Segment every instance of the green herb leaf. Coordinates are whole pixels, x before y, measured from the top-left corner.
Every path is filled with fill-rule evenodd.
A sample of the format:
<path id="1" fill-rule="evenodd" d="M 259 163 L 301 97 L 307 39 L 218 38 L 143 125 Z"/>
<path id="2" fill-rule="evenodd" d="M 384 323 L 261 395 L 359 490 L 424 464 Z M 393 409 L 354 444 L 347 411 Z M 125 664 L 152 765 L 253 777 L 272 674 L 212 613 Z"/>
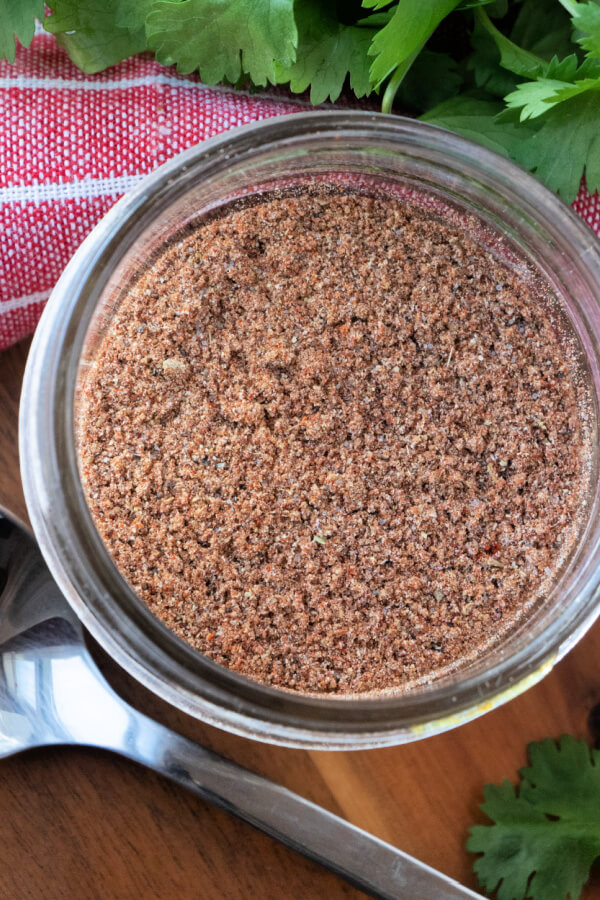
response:
<path id="1" fill-rule="evenodd" d="M 500 53 L 494 41 L 478 20 L 476 20 L 471 37 L 472 52 L 466 60 L 466 68 L 473 73 L 476 87 L 482 88 L 493 97 L 502 98 L 516 87 L 519 77 L 500 66 Z"/>
<path id="2" fill-rule="evenodd" d="M 512 42 L 529 51 L 541 58 L 548 61 L 555 56 L 562 58 L 567 56 L 573 52 L 572 33 L 572 22 L 570 16 L 557 0 L 525 0 L 520 5 L 519 11 L 510 35 Z"/>
<path id="3" fill-rule="evenodd" d="M 147 48 L 144 30 L 144 17 L 149 4 L 138 0 L 104 0 L 101 5 L 95 0 L 48 0 L 54 14 L 44 20 L 46 30 L 56 35 L 59 43 L 63 46 L 75 64 L 86 73 L 91 74 L 102 70 Z"/>
<path id="4" fill-rule="evenodd" d="M 288 67 L 276 63 L 276 78 L 279 83 L 289 83 L 292 92 L 303 93 L 310 85 L 310 99 L 313 104 L 319 104 L 328 99 L 335 101 L 341 93 L 346 77 L 350 77 L 350 85 L 356 97 L 360 98 L 370 93 L 372 89 L 369 74 L 368 48 L 375 32 L 373 28 L 344 25 L 328 11 L 319 0 L 296 0 L 295 14 L 298 31 L 298 47 L 295 62 Z"/>
<path id="5" fill-rule="evenodd" d="M 379 10 L 385 7 L 390 5 L 390 0 L 363 0 L 362 6 L 365 8 Z M 390 16 L 396 13 L 392 10 L 386 11 L 386 15 Z"/>
<path id="6" fill-rule="evenodd" d="M 175 62 L 179 72 L 186 73 L 198 70 L 204 83 L 213 84 L 225 79 L 234 84 L 245 72 L 257 86 L 276 81 L 276 62 L 289 67 L 294 61 L 298 36 L 293 11 L 293 0 L 154 0 L 146 21 L 146 30 L 149 44 L 156 52 L 157 60 L 167 63 Z"/>
<path id="7" fill-rule="evenodd" d="M 579 67 L 577 57 L 573 54 L 561 61 L 555 58 L 549 63 L 545 76 L 534 81 L 521 83 L 505 99 L 508 108 L 521 109 L 521 119 L 534 118 L 545 113 L 554 105 L 590 90 L 595 91 L 600 90 L 600 60 L 588 59 Z"/>
<path id="8" fill-rule="evenodd" d="M 447 129 L 460 134 L 506 157 L 514 157 L 517 149 L 529 133 L 524 126 L 519 126 L 518 123 L 498 121 L 497 116 L 504 108 L 499 101 L 485 99 L 463 94 L 438 105 L 420 118 L 421 120 Z"/>
<path id="9" fill-rule="evenodd" d="M 371 80 L 375 87 L 379 87 L 392 72 L 420 49 L 440 23 L 458 4 L 461 0 L 398 0 L 393 16 L 388 23 L 374 36 L 369 53 L 375 57 L 371 67 Z M 364 0 L 363 7 L 379 8 L 385 4 L 379 0 Z"/>
<path id="10" fill-rule="evenodd" d="M 578 3 L 575 9 L 573 17 L 573 26 L 582 34 L 577 38 L 577 42 L 593 57 L 600 57 L 600 6 L 593 2 Z"/>
<path id="11" fill-rule="evenodd" d="M 44 16 L 44 0 L 0 0 L 0 19 L 2 25 L 0 29 L 0 58 L 6 59 L 13 64 L 15 60 L 15 36 L 24 47 L 29 46 L 34 34 L 36 18 L 43 20 Z"/>
<path id="12" fill-rule="evenodd" d="M 562 58 L 571 54 L 573 50 L 573 45 L 571 40 L 572 24 L 569 16 L 557 0 L 525 0 L 519 6 L 519 12 L 509 36 L 511 44 L 531 53 L 541 62 L 549 62 L 554 57 Z M 494 36 L 484 27 L 481 20 L 477 16 L 471 36 L 471 45 L 473 49 L 466 62 L 467 69 L 473 72 L 476 87 L 483 88 L 495 97 L 504 97 L 516 89 L 519 76 L 500 65 L 500 52 Z M 489 15 L 489 7 L 485 8 Z M 541 20 L 544 27 L 540 28 Z"/>
<path id="13" fill-rule="evenodd" d="M 388 23 L 394 14 L 394 9 L 392 8 L 383 12 L 377 12 L 358 20 L 354 25 L 378 28 L 382 27 Z"/>
<path id="14" fill-rule="evenodd" d="M 550 739 L 529 745 L 530 766 L 521 771 L 522 781 L 519 793 L 506 779 L 500 786 L 488 785 L 484 790 L 485 802 L 480 807 L 495 824 L 472 827 L 467 850 L 484 855 L 473 864 L 480 883 L 488 893 L 498 889 L 498 900 L 568 900 L 577 900 L 594 861 L 600 854 L 600 752 L 589 748 L 586 743 L 564 735 L 558 745 Z"/>
<path id="15" fill-rule="evenodd" d="M 434 107 L 457 94 L 461 87 L 463 80 L 457 63 L 449 54 L 436 52 L 424 49 L 417 57 L 410 70 L 403 81 L 398 94 L 399 103 L 401 107 L 423 112 Z"/>
<path id="16" fill-rule="evenodd" d="M 564 85 L 558 88 L 555 94 L 550 97 L 547 102 L 555 105 L 583 93 L 590 91 L 600 91 L 600 77 L 594 78 L 585 78 L 580 80 L 573 84 Z"/>
<path id="17" fill-rule="evenodd" d="M 455 9 L 458 11 L 473 9 L 480 6 L 485 6 L 488 14 L 493 17 L 502 17 L 506 14 L 508 7 L 508 0 L 462 0 Z"/>
<path id="18" fill-rule="evenodd" d="M 552 103 L 552 98 L 560 88 L 566 87 L 564 82 L 546 78 L 535 81 L 518 84 L 515 90 L 507 95 L 505 99 L 508 108 L 521 109 L 520 120 L 523 121 L 530 118 L 535 118 L 548 111 Z"/>
<path id="19" fill-rule="evenodd" d="M 481 26 L 489 35 L 495 43 L 500 53 L 500 64 L 509 71 L 526 78 L 534 78 L 545 73 L 546 65 L 543 59 L 519 46 L 501 32 L 491 21 L 484 10 L 480 8 L 475 12 Z"/>
<path id="20" fill-rule="evenodd" d="M 561 195 L 567 203 L 571 203 L 577 195 L 582 177 L 585 176 L 588 190 L 592 193 L 600 188 L 600 91 L 587 92 L 554 106 L 539 120 L 541 127 L 527 140 L 521 141 L 511 154 L 516 161 L 531 171 L 546 185 Z"/>
<path id="21" fill-rule="evenodd" d="M 150 10 L 152 4 L 152 0 L 118 0 L 116 7 L 116 21 L 117 27 L 126 29 L 132 32 L 144 28 L 146 16 Z"/>

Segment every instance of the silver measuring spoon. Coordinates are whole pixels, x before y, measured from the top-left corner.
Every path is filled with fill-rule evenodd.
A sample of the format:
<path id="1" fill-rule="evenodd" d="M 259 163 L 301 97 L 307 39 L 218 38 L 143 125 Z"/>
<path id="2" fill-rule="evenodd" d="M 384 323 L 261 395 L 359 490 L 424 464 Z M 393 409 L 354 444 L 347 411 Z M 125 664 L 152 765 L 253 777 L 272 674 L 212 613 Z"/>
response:
<path id="1" fill-rule="evenodd" d="M 106 681 L 86 647 L 82 627 L 53 580 L 33 538 L 13 520 L 0 512 L 0 758 L 45 745 L 83 745 L 111 750 L 152 769 L 198 794 L 202 799 L 233 814 L 305 856 L 325 866 L 374 897 L 390 900 L 449 900 L 482 897 L 448 877 L 276 783 L 255 774 L 185 738 L 143 715 L 118 696 Z"/>

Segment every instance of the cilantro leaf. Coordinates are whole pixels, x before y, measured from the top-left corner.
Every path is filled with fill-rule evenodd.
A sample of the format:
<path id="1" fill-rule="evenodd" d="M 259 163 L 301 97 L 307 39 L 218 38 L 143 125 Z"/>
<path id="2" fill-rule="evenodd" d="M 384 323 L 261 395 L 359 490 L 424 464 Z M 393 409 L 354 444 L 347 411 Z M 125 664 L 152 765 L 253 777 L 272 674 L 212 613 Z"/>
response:
<path id="1" fill-rule="evenodd" d="M 574 10 L 573 21 L 573 25 L 578 31 L 583 33 L 576 39 L 581 47 L 594 57 L 600 57 L 600 6 L 593 2 L 578 3 Z"/>
<path id="2" fill-rule="evenodd" d="M 572 24 L 569 16 L 557 0 L 525 0 L 520 5 L 516 20 L 510 32 L 508 45 L 504 48 L 515 46 L 534 55 L 533 71 L 542 70 L 542 64 L 557 56 L 561 58 L 572 54 L 573 46 L 571 40 Z M 504 68 L 500 64 L 501 54 L 497 43 L 499 31 L 488 31 L 482 18 L 476 17 L 471 37 L 472 51 L 466 61 L 467 69 L 473 72 L 476 86 L 482 88 L 496 97 L 503 97 L 516 89 L 519 76 L 505 67 L 511 56 L 504 58 Z M 545 27 L 540 30 L 540 17 Z M 530 72 L 527 62 L 532 63 L 528 57 L 525 64 Z M 522 69 L 518 63 L 513 69 Z"/>
<path id="3" fill-rule="evenodd" d="M 388 24 L 394 14 L 394 9 L 392 8 L 385 11 L 373 13 L 366 17 L 357 20 L 355 24 L 358 26 L 374 27 L 378 28 Z"/>
<path id="4" fill-rule="evenodd" d="M 372 89 L 369 74 L 368 48 L 374 33 L 373 28 L 344 25 L 328 11 L 319 0 L 296 0 L 295 14 L 298 31 L 298 45 L 296 59 L 290 66 L 276 65 L 276 76 L 279 83 L 288 83 L 292 92 L 303 93 L 310 85 L 310 99 L 313 104 L 320 104 L 328 98 L 333 102 L 339 97 L 348 74 L 350 78 L 350 85 L 356 97 L 360 98 L 370 93 Z"/>
<path id="5" fill-rule="evenodd" d="M 487 6 L 488 15 L 494 17 L 502 17 L 506 14 L 508 7 L 508 0 L 461 0 L 461 1 L 456 8 L 459 11 L 473 9 L 479 6 Z"/>
<path id="6" fill-rule="evenodd" d="M 567 56 L 573 52 L 573 46 L 571 38 L 572 30 L 572 22 L 570 16 L 557 0 L 523 0 L 510 34 L 511 41 L 541 58 L 548 61 L 555 56 L 562 58 Z M 544 27 L 539 27 L 542 21 Z"/>
<path id="7" fill-rule="evenodd" d="M 564 735 L 558 745 L 550 739 L 529 745 L 530 766 L 521 770 L 522 781 L 519 794 L 506 779 L 500 786 L 490 785 L 485 787 L 482 809 L 495 824 L 488 826 L 473 826 L 466 849 L 484 855 L 473 864 L 481 885 L 490 893 L 498 887 L 498 900 L 568 900 L 577 900 L 594 861 L 600 854 L 600 751 L 591 750 L 586 743 Z"/>
<path id="8" fill-rule="evenodd" d="M 369 8 L 379 10 L 389 5 L 390 0 L 363 0 L 362 4 L 364 8 Z M 391 11 L 392 15 L 396 12 Z"/>
<path id="9" fill-rule="evenodd" d="M 506 157 L 514 157 L 517 148 L 529 133 L 525 126 L 512 122 L 498 121 L 497 116 L 503 109 L 501 102 L 462 94 L 436 106 L 436 107 L 420 117 L 421 120 L 453 131 Z"/>
<path id="10" fill-rule="evenodd" d="M 466 61 L 466 69 L 472 72 L 476 87 L 483 88 L 494 97 L 502 98 L 516 87 L 519 78 L 500 65 L 500 53 L 494 40 L 476 18 L 471 38 L 472 51 Z"/>
<path id="11" fill-rule="evenodd" d="M 546 185 L 561 195 L 565 202 L 571 203 L 577 195 L 581 180 L 584 175 L 590 193 L 600 189 L 600 130 L 598 126 L 600 119 L 600 91 L 588 91 L 551 108 L 539 121 L 542 125 L 529 139 L 521 142 L 514 150 L 513 158 L 525 168 L 530 170 Z"/>
<path id="12" fill-rule="evenodd" d="M 146 16 L 150 9 L 152 4 L 152 0 L 118 0 L 116 7 L 116 23 L 118 28 L 125 28 L 133 32 L 144 27 Z"/>
<path id="13" fill-rule="evenodd" d="M 571 91 L 561 98 L 566 99 L 593 87 L 593 83 L 600 74 L 600 61 L 587 60 L 580 66 L 574 53 L 560 61 L 555 57 L 548 63 L 543 74 L 534 81 L 523 82 L 517 85 L 515 90 L 504 98 L 508 108 L 522 109 L 521 119 L 534 118 L 548 111 L 551 106 L 560 101 L 559 94 L 567 89 Z"/>
<path id="14" fill-rule="evenodd" d="M 103 0 L 102 5 L 95 0 L 48 0 L 54 14 L 44 20 L 46 30 L 56 35 L 58 41 L 66 50 L 73 62 L 85 73 L 90 74 L 100 71 L 146 49 L 146 42 L 144 30 L 144 17 L 147 5 L 138 0 Z M 120 20 L 125 24 L 121 28 Z"/>
<path id="15" fill-rule="evenodd" d="M 375 57 L 371 67 L 371 80 L 375 87 L 379 87 L 386 78 L 420 49 L 440 23 L 458 4 L 461 0 L 398 0 L 394 13 L 387 25 L 376 33 L 371 44 L 370 55 Z M 363 0 L 363 7 L 379 9 L 386 4 L 379 0 Z"/>
<path id="16" fill-rule="evenodd" d="M 181 74 L 198 70 L 203 81 L 209 85 L 224 80 L 235 83 L 245 72 L 257 86 L 276 81 L 275 61 L 289 67 L 294 61 L 298 36 L 293 11 L 293 0 L 154 0 L 146 21 L 147 38 L 159 61 L 169 64 L 175 62 Z"/>
<path id="17" fill-rule="evenodd" d="M 478 8 L 475 13 L 481 26 L 495 42 L 500 54 L 500 65 L 517 75 L 528 78 L 534 78 L 544 73 L 546 68 L 545 61 L 535 54 L 521 47 L 505 35 L 492 23 L 484 9 Z"/>
<path id="18" fill-rule="evenodd" d="M 492 0 L 492 2 L 488 4 L 479 4 L 482 5 L 487 5 L 487 11 L 489 16 L 493 18 L 502 18 L 507 14 L 509 5 L 509 0 Z"/>
<path id="19" fill-rule="evenodd" d="M 600 91 L 600 77 L 583 78 L 577 81 L 573 84 L 569 84 L 563 85 L 551 96 L 547 102 L 555 105 L 585 92 L 590 91 Z"/>
<path id="20" fill-rule="evenodd" d="M 431 51 L 425 48 L 417 57 L 401 85 L 398 94 L 401 107 L 405 107 L 423 112 L 434 107 L 457 94 L 462 84 L 463 79 L 456 62 L 449 54 Z"/>
<path id="21" fill-rule="evenodd" d="M 550 62 L 545 73 L 545 77 L 552 78 L 568 82 L 595 76 L 600 75 L 600 60 L 591 59 L 587 59 L 581 64 L 579 64 L 576 54 L 572 54 L 561 60 L 555 57 Z"/>
<path id="22" fill-rule="evenodd" d="M 36 18 L 44 19 L 44 0 L 0 0 L 0 19 L 2 26 L 0 30 L 0 59 L 6 59 L 13 64 L 15 60 L 15 36 L 24 47 L 29 46 L 34 34 Z"/>
<path id="23" fill-rule="evenodd" d="M 515 90 L 507 95 L 505 99 L 508 108 L 521 109 L 520 120 L 523 121 L 530 118 L 535 118 L 548 111 L 552 103 L 552 99 L 560 89 L 566 86 L 564 82 L 547 78 L 542 78 L 535 81 L 519 83 Z"/>
<path id="24" fill-rule="evenodd" d="M 552 106 L 590 90 L 596 91 L 600 89 L 600 60 L 589 59 L 579 66 L 577 57 L 573 54 L 563 60 L 553 59 L 548 65 L 545 75 L 535 81 L 521 83 L 505 99 L 508 108 L 521 108 L 521 119 L 534 118 L 547 112 Z"/>

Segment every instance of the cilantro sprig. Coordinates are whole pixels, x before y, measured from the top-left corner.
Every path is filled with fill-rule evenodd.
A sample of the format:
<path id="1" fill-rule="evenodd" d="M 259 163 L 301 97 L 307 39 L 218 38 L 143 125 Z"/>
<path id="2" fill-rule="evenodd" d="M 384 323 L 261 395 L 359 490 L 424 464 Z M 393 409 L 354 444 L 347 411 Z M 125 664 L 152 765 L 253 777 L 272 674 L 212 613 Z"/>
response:
<path id="1" fill-rule="evenodd" d="M 102 0 L 47 0 L 53 14 L 43 19 L 46 29 L 55 34 L 77 66 L 87 73 L 97 72 L 139 52 L 151 51 L 162 64 L 176 66 L 181 73 L 199 72 L 204 83 L 222 83 L 249 88 L 280 84 L 297 93 L 307 92 L 314 105 L 336 100 L 345 87 L 359 99 L 371 95 L 386 113 L 395 108 L 464 135 L 516 161 L 569 202 L 575 198 L 583 176 L 591 193 L 600 187 L 600 0 L 257 0 Z M 14 61 L 15 39 L 27 46 L 33 35 L 34 19 L 44 17 L 42 0 L 0 0 L 0 56 Z"/>
<path id="2" fill-rule="evenodd" d="M 34 36 L 35 18 L 42 18 L 44 14 L 44 0 L 0 0 L 0 59 L 6 59 L 10 62 L 15 62 L 15 38 L 24 45 L 28 46 Z"/>
<path id="3" fill-rule="evenodd" d="M 521 783 L 518 792 L 507 779 L 500 785 L 486 785 L 482 809 L 495 824 L 473 826 L 467 845 L 468 850 L 482 855 L 473 865 L 481 886 L 489 893 L 497 890 L 497 900 L 577 900 L 588 877 L 592 865 L 600 855 L 600 751 L 591 749 L 586 742 L 564 735 L 558 743 L 550 739 L 530 744 L 528 749 L 530 765 L 520 771 Z"/>

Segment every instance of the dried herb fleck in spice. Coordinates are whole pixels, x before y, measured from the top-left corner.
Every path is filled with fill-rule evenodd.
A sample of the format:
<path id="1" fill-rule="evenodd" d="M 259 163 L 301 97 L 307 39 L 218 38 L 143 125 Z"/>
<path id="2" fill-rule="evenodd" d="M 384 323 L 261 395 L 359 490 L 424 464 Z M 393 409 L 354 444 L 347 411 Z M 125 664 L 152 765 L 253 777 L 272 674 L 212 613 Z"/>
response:
<path id="1" fill-rule="evenodd" d="M 457 668 L 499 640 L 545 593 L 576 540 L 589 473 L 589 435 L 586 390 L 578 381 L 573 340 L 562 331 L 560 307 L 538 275 L 500 261 L 511 256 L 496 237 L 494 255 L 456 222 L 441 221 L 423 207 L 399 198 L 313 189 L 232 208 L 179 237 L 138 278 L 112 322 L 85 385 L 79 431 L 82 476 L 94 520 L 118 567 L 150 609 L 187 642 L 219 663 L 262 682 L 306 692 L 360 692 L 401 689 Z"/>

